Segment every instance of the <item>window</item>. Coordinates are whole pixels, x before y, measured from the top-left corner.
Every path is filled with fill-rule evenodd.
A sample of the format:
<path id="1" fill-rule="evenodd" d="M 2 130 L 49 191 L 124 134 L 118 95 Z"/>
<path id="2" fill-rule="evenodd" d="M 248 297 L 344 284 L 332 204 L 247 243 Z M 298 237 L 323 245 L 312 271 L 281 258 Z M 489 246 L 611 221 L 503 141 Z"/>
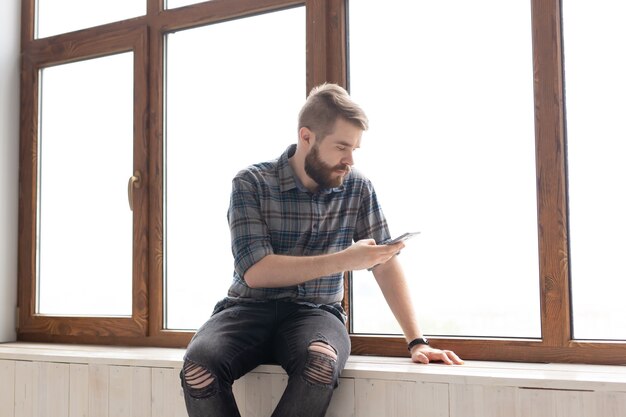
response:
<path id="1" fill-rule="evenodd" d="M 171 9 L 185 6 L 197 3 L 200 1 L 196 0 L 167 0 L 166 2 L 167 8 Z"/>
<path id="2" fill-rule="evenodd" d="M 305 83 L 305 54 L 304 9 L 301 7 L 179 32 L 167 35 L 166 122 L 166 202 L 165 206 L 166 250 L 165 329 L 196 329 L 207 320 L 215 303 L 226 296 L 233 270 L 229 228 L 226 219 L 229 202 L 231 180 L 239 170 L 253 163 L 278 157 L 297 136 L 297 112 L 304 100 L 302 87 Z"/>
<path id="3" fill-rule="evenodd" d="M 497 9 L 498 19 L 493 19 L 492 1 L 459 2 L 388 2 L 384 11 L 371 2 L 351 2 L 349 13 L 350 66 L 349 83 L 352 96 L 365 107 L 371 122 L 371 129 L 365 133 L 357 164 L 374 182 L 393 235 L 418 229 L 422 234 L 408 243 L 401 258 L 415 302 L 419 305 L 420 323 L 431 335 L 541 338 L 539 299 L 537 221 L 530 10 L 527 3 L 513 2 Z M 353 273 L 352 291 L 353 332 L 358 333 L 401 333 L 375 282 L 365 270 Z M 369 22 L 378 18 L 380 30 L 371 31 Z M 380 74 L 390 74 L 381 80 Z"/>
<path id="4" fill-rule="evenodd" d="M 94 1 L 72 0 L 37 0 L 36 31 L 38 37 L 42 38 L 82 29 L 118 21 L 123 19 L 136 17 L 145 14 L 146 0 L 106 0 Z"/>
<path id="5" fill-rule="evenodd" d="M 87 17 L 75 15 L 75 24 L 88 29 L 76 32 L 60 33 L 74 30 L 47 12 L 46 25 L 65 28 L 37 40 L 35 7 L 24 1 L 23 108 L 20 219 L 19 338 L 23 340 L 185 346 L 198 325 L 207 318 L 215 301 L 223 296 L 232 274 L 226 220 L 230 177 L 262 155 L 270 159 L 280 154 L 297 134 L 297 113 L 309 87 L 329 78 L 341 81 L 341 71 L 306 63 L 306 35 L 332 42 L 325 25 L 307 31 L 307 22 L 335 13 L 320 4 L 307 13 L 302 2 L 272 0 L 255 2 L 206 2 L 177 10 L 160 10 L 160 1 L 148 1 L 145 14 L 137 18 L 111 3 L 107 12 L 129 20 L 94 23 Z M 212 266 L 198 261 L 191 251 L 206 243 L 205 253 L 211 250 L 210 237 L 222 242 Z M 222 284 L 208 273 L 219 264 Z M 197 192 L 203 187 L 212 188 L 214 196 Z M 231 112 L 234 107 L 246 114 L 245 120 Z M 66 7 L 56 2 L 57 12 Z M 81 262 L 70 262 L 78 255 Z M 327 51 L 339 55 L 332 47 Z"/>
<path id="6" fill-rule="evenodd" d="M 28 50 L 22 62 L 24 78 L 30 83 L 22 85 L 22 106 L 20 182 L 21 186 L 18 281 L 19 329 L 25 341 L 29 336 L 66 337 L 99 340 L 113 334 L 122 337 L 140 337 L 147 332 L 147 274 L 141 254 L 147 251 L 146 229 L 142 225 L 147 217 L 147 202 L 145 188 L 138 187 L 130 199 L 135 209 L 130 212 L 126 181 L 136 173 L 145 173 L 148 161 L 140 156 L 146 154 L 145 130 L 141 122 L 147 110 L 146 86 L 147 82 L 147 38 L 143 28 L 132 28 L 122 33 L 100 33 L 85 40 L 60 40 L 54 53 L 34 47 Z M 58 299 L 59 290 L 64 298 Z"/>
<path id="7" fill-rule="evenodd" d="M 626 191 L 623 185 L 626 175 L 623 159 L 626 155 L 626 130 L 622 122 L 626 109 L 623 98 L 626 93 L 626 84 L 623 75 L 626 70 L 626 55 L 623 51 L 626 28 L 620 23 L 626 16 L 626 5 L 609 1 L 594 2 L 593 6 L 567 0 L 563 4 L 566 103 L 567 108 L 568 194 L 569 198 L 571 263 L 573 310 L 573 330 L 575 338 L 626 340 L 626 306 L 620 296 L 626 291 L 626 275 L 621 260 L 626 252 L 626 244 L 623 237 L 626 232 L 626 221 L 622 215 L 626 210 Z"/>
<path id="8" fill-rule="evenodd" d="M 40 118 L 38 182 L 39 200 L 37 263 L 38 291 L 37 313 L 46 315 L 97 316 L 132 316 L 132 215 L 126 194 L 126 183 L 133 170 L 133 53 L 127 52 L 42 69 L 40 75 Z M 92 159 L 87 155 L 99 155 Z"/>
<path id="9" fill-rule="evenodd" d="M 409 276 L 433 276 L 440 280 L 466 278 L 455 282 L 456 311 L 450 307 L 451 297 L 438 287 L 415 292 L 420 322 L 435 345 L 449 347 L 467 359 L 604 363 L 623 363 L 624 336 L 619 318 L 606 329 L 590 326 L 592 314 L 624 316 L 623 307 L 610 294 L 586 291 L 598 275 L 586 265 L 606 265 L 603 276 L 619 277 L 621 272 L 611 261 L 624 248 L 604 230 L 621 231 L 620 217 L 605 210 L 623 208 L 619 165 L 608 163 L 624 151 L 619 146 L 621 104 L 586 106 L 600 81 L 610 83 L 611 91 L 622 91 L 621 78 L 609 72 L 586 74 L 576 60 L 591 61 L 588 40 L 612 46 L 601 57 L 620 73 L 624 71 L 620 25 L 599 25 L 593 34 L 581 29 L 580 6 L 587 17 L 600 5 L 574 6 L 564 0 L 562 21 L 559 1 L 449 3 L 409 2 L 376 4 L 330 0 L 322 2 L 285 0 L 177 2 L 104 3 L 98 19 L 80 15 L 68 25 L 52 13 L 82 7 L 41 1 L 38 28 L 34 2 L 23 0 L 22 47 L 18 333 L 19 340 L 184 347 L 231 280 L 230 251 L 225 220 L 231 175 L 249 163 L 278 156 L 296 136 L 296 114 L 310 89 L 325 80 L 346 85 L 371 117 L 371 130 L 365 134 L 359 164 L 375 183 L 393 233 L 421 230 L 401 255 Z M 382 305 L 366 275 L 348 279 L 346 308 L 350 311 L 353 353 L 406 356 L 406 344 L 390 321 L 375 322 L 366 312 Z M 280 82 L 285 91 L 275 92 L 279 104 L 255 113 L 272 82 Z M 406 195 L 397 197 L 392 170 L 416 194 L 417 206 L 406 205 Z M 588 134 L 584 119 L 607 128 L 607 132 Z M 242 135 L 273 138 L 262 142 L 242 142 Z M 217 262 L 207 261 L 206 251 L 216 251 Z M 594 227 L 601 216 L 611 226 Z M 599 188 L 586 187 L 591 174 Z M 624 11 L 610 9 L 619 21 Z M 594 157 L 602 161 L 589 171 Z M 86 263 L 72 262 L 77 253 Z M 66 297 L 58 304 L 58 288 Z M 89 301 L 94 294 L 103 305 Z M 584 204 L 593 199 L 603 206 Z"/>

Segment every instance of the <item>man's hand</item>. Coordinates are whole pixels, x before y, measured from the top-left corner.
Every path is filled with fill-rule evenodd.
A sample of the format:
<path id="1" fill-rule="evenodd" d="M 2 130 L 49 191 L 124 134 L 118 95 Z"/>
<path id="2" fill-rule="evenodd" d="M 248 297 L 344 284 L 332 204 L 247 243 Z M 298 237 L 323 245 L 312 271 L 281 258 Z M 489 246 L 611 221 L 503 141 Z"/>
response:
<path id="1" fill-rule="evenodd" d="M 455 364 L 459 365 L 464 363 L 464 361 L 456 355 L 453 351 L 436 349 L 428 345 L 416 345 L 411 351 L 411 358 L 413 362 L 427 364 L 432 361 L 440 361 L 446 364 L 451 365 Z"/>
<path id="2" fill-rule="evenodd" d="M 401 249 L 405 247 L 403 241 L 392 245 L 377 245 L 374 239 L 364 239 L 356 242 L 344 250 L 344 254 L 348 259 L 349 268 L 346 270 L 360 270 L 370 268 L 380 264 L 383 264 L 400 252 Z"/>

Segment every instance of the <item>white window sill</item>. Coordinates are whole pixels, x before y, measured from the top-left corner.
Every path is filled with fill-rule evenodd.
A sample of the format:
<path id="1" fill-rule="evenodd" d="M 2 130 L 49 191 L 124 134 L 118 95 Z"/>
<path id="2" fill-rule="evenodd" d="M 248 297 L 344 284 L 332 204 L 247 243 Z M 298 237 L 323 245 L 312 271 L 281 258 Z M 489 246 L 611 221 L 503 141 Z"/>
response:
<path id="1" fill-rule="evenodd" d="M 342 378 L 391 380 L 398 381 L 415 381 L 435 383 L 488 385 L 499 386 L 513 386 L 527 388 L 603 391 L 626 392 L 626 366 L 585 365 L 579 364 L 549 364 L 502 362 L 468 361 L 462 366 L 451 366 L 440 364 L 420 365 L 412 363 L 409 358 L 397 358 L 373 356 L 351 356 L 342 374 Z M 65 363 L 100 364 L 181 369 L 185 349 L 139 347 L 98 346 L 81 345 L 30 343 L 13 342 L 0 344 L 0 360 L 56 362 Z M 252 372 L 268 374 L 285 374 L 280 366 L 267 364 L 258 367 Z"/>

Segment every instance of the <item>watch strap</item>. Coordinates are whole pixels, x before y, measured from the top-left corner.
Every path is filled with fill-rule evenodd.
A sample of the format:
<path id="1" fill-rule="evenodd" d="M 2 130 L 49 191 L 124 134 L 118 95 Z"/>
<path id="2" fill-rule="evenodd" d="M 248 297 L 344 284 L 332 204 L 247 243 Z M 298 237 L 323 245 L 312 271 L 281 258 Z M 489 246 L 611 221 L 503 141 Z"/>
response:
<path id="1" fill-rule="evenodd" d="M 422 338 L 416 338 L 409 342 L 408 347 L 409 353 L 415 345 L 429 345 L 429 340 L 424 337 L 420 337 Z"/>

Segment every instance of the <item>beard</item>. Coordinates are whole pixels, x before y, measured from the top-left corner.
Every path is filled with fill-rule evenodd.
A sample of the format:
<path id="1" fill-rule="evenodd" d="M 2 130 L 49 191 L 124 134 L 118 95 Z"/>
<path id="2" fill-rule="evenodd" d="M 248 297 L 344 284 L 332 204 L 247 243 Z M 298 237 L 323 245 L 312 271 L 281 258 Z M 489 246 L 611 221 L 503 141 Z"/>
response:
<path id="1" fill-rule="evenodd" d="M 321 189 L 334 188 L 342 185 L 345 177 L 351 168 L 350 165 L 344 164 L 339 164 L 333 167 L 323 162 L 319 156 L 319 148 L 316 143 L 305 158 L 305 164 L 304 168 L 307 175 L 317 183 Z M 342 175 L 339 171 L 345 171 Z"/>

